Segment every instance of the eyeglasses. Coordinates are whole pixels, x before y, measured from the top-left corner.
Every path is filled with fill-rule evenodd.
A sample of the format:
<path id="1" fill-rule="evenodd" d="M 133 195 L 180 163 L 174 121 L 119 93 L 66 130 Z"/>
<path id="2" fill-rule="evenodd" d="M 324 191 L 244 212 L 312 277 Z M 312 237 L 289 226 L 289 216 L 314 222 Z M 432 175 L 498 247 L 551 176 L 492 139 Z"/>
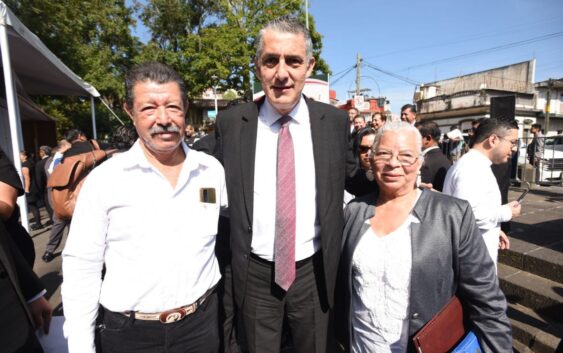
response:
<path id="1" fill-rule="evenodd" d="M 404 153 L 394 154 L 388 151 L 379 151 L 375 153 L 374 158 L 375 163 L 389 163 L 393 157 L 396 157 L 399 163 L 403 166 L 410 166 L 414 164 L 420 156 L 415 156 L 409 153 Z"/>
<path id="2" fill-rule="evenodd" d="M 359 145 L 358 149 L 359 153 L 365 153 L 369 152 L 369 151 L 371 148 L 371 146 L 369 146 Z"/>

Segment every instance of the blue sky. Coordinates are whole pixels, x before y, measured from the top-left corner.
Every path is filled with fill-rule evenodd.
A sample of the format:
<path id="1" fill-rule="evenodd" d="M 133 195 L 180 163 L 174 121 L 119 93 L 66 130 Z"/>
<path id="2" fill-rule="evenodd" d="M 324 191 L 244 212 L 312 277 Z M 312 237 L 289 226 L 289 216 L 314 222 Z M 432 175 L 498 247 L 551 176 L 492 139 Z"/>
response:
<path id="1" fill-rule="evenodd" d="M 322 55 L 335 75 L 354 65 L 358 51 L 364 61 L 390 72 L 423 83 L 475 72 L 536 58 L 536 81 L 563 77 L 563 0 L 474 0 L 470 1 L 442 0 L 411 1 L 403 0 L 386 1 L 378 0 L 309 0 L 309 11 L 315 17 L 317 31 L 323 35 L 323 48 Z M 361 67 L 362 87 L 372 89 L 372 95 L 387 96 L 391 103 L 391 110 L 396 113 L 402 105 L 412 101 L 414 86 L 366 67 Z M 507 44 L 545 36 L 553 33 L 559 33 L 550 39 L 535 41 L 513 47 L 431 64 L 426 64 L 433 62 Z M 337 91 L 338 98 L 342 100 L 349 96 L 347 90 L 355 90 L 355 69 L 330 87 Z"/>

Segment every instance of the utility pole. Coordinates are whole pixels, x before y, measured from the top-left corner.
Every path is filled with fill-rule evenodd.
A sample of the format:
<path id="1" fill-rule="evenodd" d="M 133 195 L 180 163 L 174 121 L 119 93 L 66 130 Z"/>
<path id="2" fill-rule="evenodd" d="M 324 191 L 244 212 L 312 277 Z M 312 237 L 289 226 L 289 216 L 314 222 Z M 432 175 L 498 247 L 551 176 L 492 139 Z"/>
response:
<path id="1" fill-rule="evenodd" d="M 357 53 L 356 74 L 356 95 L 359 96 L 360 94 L 361 87 L 360 80 L 361 72 L 360 74 L 361 58 L 359 53 Z"/>
<path id="2" fill-rule="evenodd" d="M 306 19 L 305 17 L 306 24 L 306 28 L 309 29 L 309 25 L 308 12 L 308 0 L 305 0 L 305 11 Z"/>
<path id="3" fill-rule="evenodd" d="M 545 117 L 545 134 L 546 136 L 549 132 L 550 124 L 550 107 L 551 95 L 551 91 L 553 84 L 553 80 L 549 78 L 548 83 L 548 87 L 546 96 Z"/>

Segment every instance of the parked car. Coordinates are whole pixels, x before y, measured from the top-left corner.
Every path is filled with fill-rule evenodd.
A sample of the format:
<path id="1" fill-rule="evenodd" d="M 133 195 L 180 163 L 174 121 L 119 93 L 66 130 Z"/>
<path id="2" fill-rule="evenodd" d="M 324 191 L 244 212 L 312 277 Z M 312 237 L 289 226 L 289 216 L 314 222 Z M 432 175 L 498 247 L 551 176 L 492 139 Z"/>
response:
<path id="1" fill-rule="evenodd" d="M 537 180 L 540 182 L 551 182 L 560 183 L 562 178 L 563 166 L 563 136 L 550 136 L 545 138 L 544 149 L 538 170 L 540 174 Z M 521 165 L 529 164 L 529 161 L 527 157 L 527 146 L 526 142 L 531 142 L 531 138 L 529 141 L 521 141 L 519 151 L 518 164 Z"/>

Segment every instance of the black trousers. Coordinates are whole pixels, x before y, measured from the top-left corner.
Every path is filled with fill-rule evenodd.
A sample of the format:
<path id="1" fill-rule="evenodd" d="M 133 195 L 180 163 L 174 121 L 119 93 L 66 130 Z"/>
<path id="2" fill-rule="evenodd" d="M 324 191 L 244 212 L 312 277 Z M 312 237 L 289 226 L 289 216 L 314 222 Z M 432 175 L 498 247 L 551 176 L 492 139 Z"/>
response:
<path id="1" fill-rule="evenodd" d="M 279 353 L 284 321 L 289 329 L 295 353 L 325 353 L 327 345 L 329 312 L 325 301 L 324 284 L 319 283 L 319 278 L 324 278 L 322 274 L 322 258 L 319 252 L 312 257 L 297 264 L 295 281 L 286 293 L 274 283 L 274 264 L 258 258 L 252 254 L 249 264 L 246 292 L 242 307 L 239 311 L 243 324 L 247 349 L 252 353 Z"/>
<path id="2" fill-rule="evenodd" d="M 112 312 L 106 309 L 103 310 L 103 323 L 100 330 L 101 353 L 218 353 L 219 347 L 218 302 L 216 293 L 212 293 L 198 310 L 194 313 L 177 322 L 166 324 L 156 321 L 136 320 L 134 316 L 128 317 L 122 314 Z"/>

